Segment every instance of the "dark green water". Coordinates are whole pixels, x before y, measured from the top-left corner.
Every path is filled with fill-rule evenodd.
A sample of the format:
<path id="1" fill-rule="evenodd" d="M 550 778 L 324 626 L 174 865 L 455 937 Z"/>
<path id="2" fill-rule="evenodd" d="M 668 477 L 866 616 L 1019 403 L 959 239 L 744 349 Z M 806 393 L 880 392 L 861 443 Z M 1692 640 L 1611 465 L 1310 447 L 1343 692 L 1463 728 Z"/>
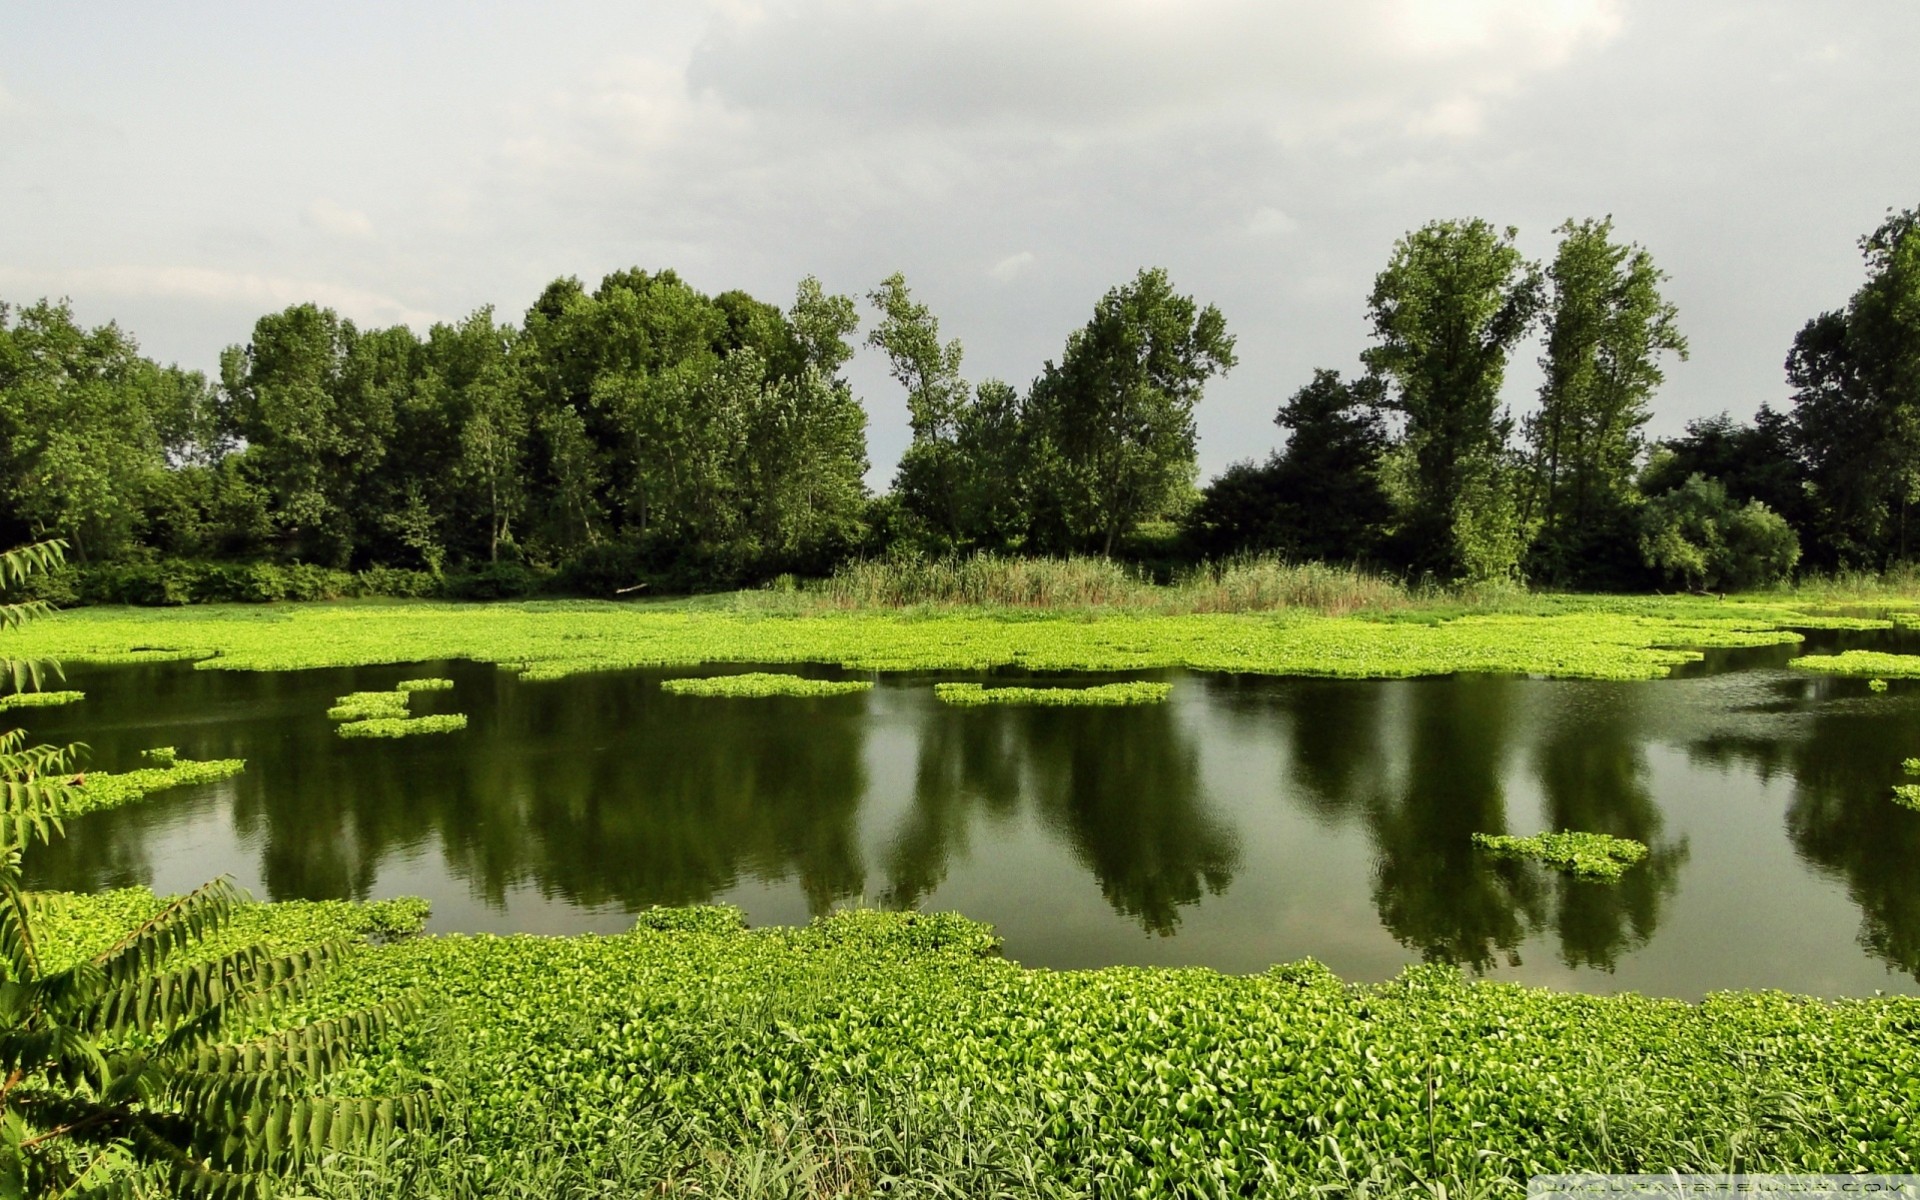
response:
<path id="1" fill-rule="evenodd" d="M 147 746 L 174 745 L 188 758 L 246 757 L 243 776 L 70 822 L 68 837 L 29 860 L 37 885 L 81 889 L 136 884 L 181 891 L 222 872 L 265 899 L 426 895 L 436 931 L 620 931 L 639 907 L 718 900 L 742 905 L 754 923 L 788 923 L 848 903 L 958 910 L 997 925 L 1011 956 L 1031 965 L 1184 964 L 1247 972 L 1311 954 L 1352 980 L 1382 979 L 1422 957 L 1452 961 L 1496 977 L 1595 991 L 1631 990 L 1690 997 L 1718 988 L 1767 986 L 1828 995 L 1920 990 L 1920 817 L 1888 799 L 1904 757 L 1920 753 L 1920 681 L 1874 695 L 1864 683 L 1787 672 L 1783 648 L 1726 654 L 1676 680 L 1625 684 L 1483 678 L 1357 683 L 1167 673 L 1175 688 L 1167 706 L 1114 710 L 949 708 L 933 700 L 930 677 L 883 676 L 871 694 L 822 700 L 681 699 L 658 690 L 667 672 L 635 671 L 532 684 L 472 663 L 249 675 L 170 665 L 69 670 L 86 702 L 26 717 L 38 738 L 89 742 L 95 769 L 130 769 Z M 1534 832 L 1547 827 L 1604 831 L 1649 843 L 1651 859 L 1612 887 L 1484 860 L 1469 844 L 1472 831 Z M 423 674 L 451 675 L 455 690 L 416 696 L 415 710 L 469 713 L 465 733 L 394 741 L 343 741 L 323 714 L 335 696 Z M 1818 643 L 1894 647 L 1892 635 L 1827 637 Z"/>

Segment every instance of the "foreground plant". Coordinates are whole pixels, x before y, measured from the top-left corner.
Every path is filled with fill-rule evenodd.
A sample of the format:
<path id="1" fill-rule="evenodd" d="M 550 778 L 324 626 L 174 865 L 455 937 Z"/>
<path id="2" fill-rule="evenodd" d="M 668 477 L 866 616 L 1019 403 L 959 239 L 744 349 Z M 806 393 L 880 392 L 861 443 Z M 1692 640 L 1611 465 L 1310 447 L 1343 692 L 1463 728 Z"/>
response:
<path id="1" fill-rule="evenodd" d="M 342 942 L 281 954 L 220 937 L 243 901 L 231 884 L 219 880 L 175 900 L 97 953 L 66 963 L 45 956 L 37 933 L 45 901 L 25 889 L 21 863 L 23 849 L 61 833 L 63 818 L 76 810 L 76 747 L 28 746 L 24 730 L 0 734 L 0 1076 L 0 1197 L 132 1195 L 155 1183 L 182 1197 L 250 1197 L 262 1193 L 264 1172 L 281 1170 L 369 1140 L 423 1114 L 423 1098 L 343 1099 L 315 1094 L 321 1081 L 345 1062 L 353 1047 L 377 1037 L 410 1010 L 403 998 L 315 1023 L 273 1029 L 274 1015 L 309 993 L 322 971 L 342 957 Z M 60 560 L 59 544 L 0 554 L 0 578 L 14 583 Z M 17 626 L 37 613 L 25 606 L 0 605 L 0 629 Z M 179 767 L 168 751 L 157 756 L 162 772 Z M 15 681 L 31 673 L 9 669 Z"/>
<path id="2" fill-rule="evenodd" d="M 1561 831 L 1523 837 L 1474 833 L 1471 838 L 1476 846 L 1502 857 L 1526 858 L 1579 877 L 1610 882 L 1618 880 L 1630 867 L 1645 859 L 1649 850 L 1643 843 L 1600 833 Z"/>

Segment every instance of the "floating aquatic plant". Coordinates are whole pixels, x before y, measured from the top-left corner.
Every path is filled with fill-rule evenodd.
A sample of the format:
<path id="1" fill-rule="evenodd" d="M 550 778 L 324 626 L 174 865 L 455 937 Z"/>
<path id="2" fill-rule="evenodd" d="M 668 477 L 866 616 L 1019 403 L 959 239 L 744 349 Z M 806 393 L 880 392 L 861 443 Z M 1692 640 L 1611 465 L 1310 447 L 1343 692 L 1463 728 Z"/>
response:
<path id="1" fill-rule="evenodd" d="M 397 684 L 395 690 L 401 692 L 434 691 L 451 690 L 454 685 L 453 679 L 438 677 L 427 677 L 404 680 Z"/>
<path id="2" fill-rule="evenodd" d="M 1600 833 L 1563 831 L 1537 834 L 1525 837 L 1473 833 L 1474 844 L 1499 856 L 1525 858 L 1583 878 L 1614 881 L 1647 856 L 1648 848 L 1641 842 Z"/>
<path id="3" fill-rule="evenodd" d="M 67 811 L 77 815 L 117 808 L 165 790 L 229 778 L 245 770 L 245 759 L 231 759 L 199 761 L 178 759 L 172 747 L 162 747 L 146 752 L 144 756 L 157 765 L 125 772 L 82 772 L 73 777 L 71 791 L 72 803 Z"/>
<path id="4" fill-rule="evenodd" d="M 863 692 L 872 689 L 873 683 L 865 680 L 829 681 L 775 673 L 748 673 L 713 677 L 671 679 L 661 682 L 662 690 L 679 695 L 734 698 L 802 697 L 820 697 Z"/>
<path id="5" fill-rule="evenodd" d="M 407 692 L 397 691 L 358 692 L 340 696 L 327 713 L 328 718 L 337 721 L 358 721 L 382 718 L 405 718 L 409 712 L 409 698 Z"/>
<path id="6" fill-rule="evenodd" d="M 11 709 L 61 706 L 81 701 L 85 695 L 83 691 L 65 690 L 63 691 L 17 692 L 0 696 L 0 711 Z"/>
<path id="7" fill-rule="evenodd" d="M 434 714 L 415 717 L 382 717 L 351 721 L 339 725 L 336 730 L 340 736 L 350 738 L 397 738 L 416 735 L 453 732 L 467 728 L 468 719 L 465 714 Z"/>
<path id="8" fill-rule="evenodd" d="M 988 688 L 976 683 L 944 683 L 935 685 L 935 695 L 944 703 L 963 706 L 999 705 L 1044 706 L 1120 706 L 1158 703 L 1166 701 L 1172 686 L 1164 683 L 1123 682 L 1089 687 L 1016 687 Z"/>

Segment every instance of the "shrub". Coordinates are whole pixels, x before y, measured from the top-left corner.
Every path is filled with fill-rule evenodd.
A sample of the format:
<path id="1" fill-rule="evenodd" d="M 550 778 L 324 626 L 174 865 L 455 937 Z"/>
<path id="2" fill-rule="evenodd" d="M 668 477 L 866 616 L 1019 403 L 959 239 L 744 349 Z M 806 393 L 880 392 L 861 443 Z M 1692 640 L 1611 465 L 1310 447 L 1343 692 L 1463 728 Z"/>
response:
<path id="1" fill-rule="evenodd" d="M 1695 474 L 1684 485 L 1648 502 L 1642 520 L 1641 549 L 1646 563 L 1693 590 L 1752 588 L 1778 582 L 1788 575 L 1800 558 L 1799 539 L 1785 520 L 1757 500 L 1736 507 L 1720 482 Z"/>

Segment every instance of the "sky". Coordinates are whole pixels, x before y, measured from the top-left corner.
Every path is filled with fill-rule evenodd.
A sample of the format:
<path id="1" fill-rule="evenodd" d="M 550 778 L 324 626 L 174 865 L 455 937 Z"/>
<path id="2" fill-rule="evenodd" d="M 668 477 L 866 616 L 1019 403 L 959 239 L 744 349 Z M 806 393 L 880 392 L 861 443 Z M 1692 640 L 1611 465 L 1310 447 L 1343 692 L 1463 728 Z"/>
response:
<path id="1" fill-rule="evenodd" d="M 1161 265 L 1180 290 L 1225 312 L 1240 366 L 1210 387 L 1197 413 L 1203 475 L 1275 448 L 1274 410 L 1320 366 L 1352 371 L 1368 339 L 1365 298 L 1398 237 L 1434 218 L 1479 217 L 1516 229 L 1524 252 L 1549 259 L 1561 221 L 1607 214 L 1665 270 L 1692 356 L 1670 366 L 1649 432 L 1676 434 L 1690 418 L 1786 401 L 1781 365 L 1794 333 L 1811 315 L 1841 306 L 1863 277 L 1856 241 L 1892 209 L 1920 206 L 1920 90 L 1911 80 L 1920 4 L 1905 0 L 661 0 L 617 3 L 40 4 L 4 0 L 0 61 L 0 300 L 69 297 L 83 322 L 118 321 L 155 358 L 209 371 L 263 312 L 313 300 L 365 326 L 454 320 L 485 304 L 516 320 L 551 278 L 670 267 L 707 292 L 739 288 L 785 305 L 802 276 L 859 297 L 896 270 L 966 348 L 966 374 L 1027 385 L 1108 289 Z M 883 488 L 907 439 L 904 399 L 870 349 L 849 370 L 870 414 L 871 483 Z M 1519 351 L 1506 390 L 1516 413 L 1533 404 L 1538 344 Z"/>

